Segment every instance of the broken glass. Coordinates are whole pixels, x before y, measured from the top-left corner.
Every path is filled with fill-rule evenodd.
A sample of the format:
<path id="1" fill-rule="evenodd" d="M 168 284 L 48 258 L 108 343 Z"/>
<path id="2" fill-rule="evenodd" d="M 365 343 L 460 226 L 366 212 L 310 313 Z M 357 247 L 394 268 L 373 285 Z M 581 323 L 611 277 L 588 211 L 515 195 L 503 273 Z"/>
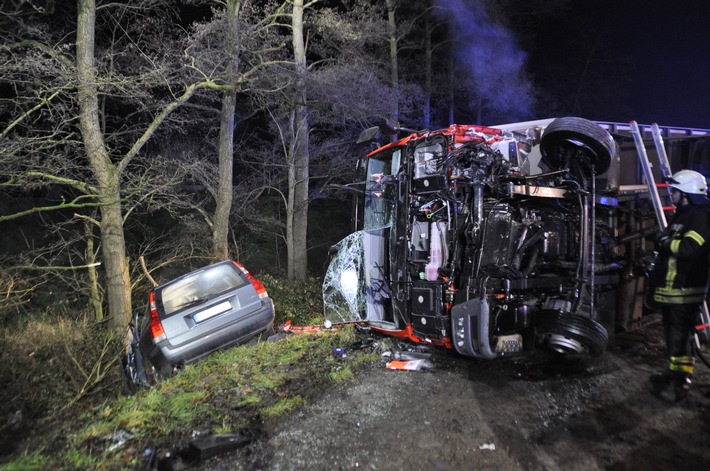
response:
<path id="1" fill-rule="evenodd" d="M 351 234 L 336 245 L 337 252 L 332 258 L 326 273 L 323 285 L 323 294 L 325 318 L 334 323 L 340 323 L 383 320 L 385 316 L 385 304 L 389 299 L 390 290 L 386 282 L 385 249 L 389 228 L 383 228 L 378 230 L 360 231 Z"/>
<path id="2" fill-rule="evenodd" d="M 391 291 L 387 283 L 387 249 L 396 211 L 394 209 L 398 183 L 396 173 L 400 167 L 401 150 L 397 150 L 369 160 L 367 164 L 367 179 L 365 195 L 364 230 L 353 233 L 335 245 L 337 252 L 331 260 L 324 279 L 323 292 L 325 318 L 333 323 L 369 321 L 381 321 L 385 319 Z"/>

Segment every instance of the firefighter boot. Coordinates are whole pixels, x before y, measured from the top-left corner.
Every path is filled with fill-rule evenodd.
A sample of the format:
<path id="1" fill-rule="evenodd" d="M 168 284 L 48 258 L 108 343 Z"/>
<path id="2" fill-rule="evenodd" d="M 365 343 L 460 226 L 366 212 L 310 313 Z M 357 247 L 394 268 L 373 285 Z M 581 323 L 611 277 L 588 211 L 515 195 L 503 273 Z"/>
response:
<path id="1" fill-rule="evenodd" d="M 680 356 L 678 357 L 671 357 L 671 359 L 668 371 L 662 374 L 652 375 L 651 380 L 654 385 L 654 388 L 658 396 L 665 401 L 670 402 L 679 402 L 687 397 L 691 382 L 691 378 L 694 367 L 694 358 L 687 356 Z"/>
<path id="2" fill-rule="evenodd" d="M 662 372 L 650 375 L 649 380 L 655 389 L 661 389 L 668 385 L 671 380 L 671 372 L 667 370 Z"/>
<path id="3" fill-rule="evenodd" d="M 674 403 L 684 400 L 687 396 L 690 388 L 691 380 L 689 376 L 685 375 L 677 375 L 668 382 L 665 387 L 658 388 L 657 393 L 658 397 L 666 402 Z"/>

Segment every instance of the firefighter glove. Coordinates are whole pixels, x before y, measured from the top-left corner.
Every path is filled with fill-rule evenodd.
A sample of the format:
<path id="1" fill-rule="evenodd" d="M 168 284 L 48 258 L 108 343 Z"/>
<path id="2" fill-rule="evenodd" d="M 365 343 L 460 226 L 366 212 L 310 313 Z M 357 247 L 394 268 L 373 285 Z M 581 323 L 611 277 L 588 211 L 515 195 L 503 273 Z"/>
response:
<path id="1" fill-rule="evenodd" d="M 656 238 L 655 242 L 655 246 L 657 251 L 662 253 L 666 253 L 670 252 L 670 245 L 673 239 L 671 235 L 667 233 L 660 233 Z"/>

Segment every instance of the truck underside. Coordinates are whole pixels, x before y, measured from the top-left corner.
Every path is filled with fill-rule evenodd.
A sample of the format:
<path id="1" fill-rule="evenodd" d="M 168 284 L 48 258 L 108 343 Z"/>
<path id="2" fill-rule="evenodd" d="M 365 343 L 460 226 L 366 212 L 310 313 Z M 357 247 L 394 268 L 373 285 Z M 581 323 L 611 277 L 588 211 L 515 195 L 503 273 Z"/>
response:
<path id="1" fill-rule="evenodd" d="M 644 261 L 650 257 L 643 239 L 654 231 L 652 211 L 641 187 L 620 187 L 620 146 L 608 131 L 593 122 L 572 116 L 544 122 L 520 123 L 509 128 L 457 125 L 441 130 L 417 132 L 373 151 L 362 161 L 359 190 L 354 208 L 354 232 L 335 246 L 324 284 L 325 318 L 334 323 L 361 322 L 383 332 L 416 342 L 449 347 L 464 355 L 484 359 L 523 354 L 542 347 L 566 355 L 601 355 L 617 327 L 638 317 L 643 289 Z"/>

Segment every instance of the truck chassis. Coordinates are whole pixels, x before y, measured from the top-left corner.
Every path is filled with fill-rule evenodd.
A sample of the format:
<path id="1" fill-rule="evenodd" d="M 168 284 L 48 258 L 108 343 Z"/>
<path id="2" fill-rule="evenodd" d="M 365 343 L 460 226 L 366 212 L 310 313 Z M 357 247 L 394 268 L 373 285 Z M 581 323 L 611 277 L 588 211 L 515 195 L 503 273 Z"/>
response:
<path id="1" fill-rule="evenodd" d="M 541 347 L 563 355 L 601 356 L 617 329 L 625 329 L 640 316 L 644 271 L 651 256 L 643 239 L 656 230 L 643 186 L 620 188 L 620 156 L 618 143 L 609 132 L 593 122 L 574 116 L 551 120 L 493 127 L 457 124 L 438 131 L 419 131 L 370 152 L 360 163 L 353 219 L 355 231 L 335 246 L 323 285 L 325 318 L 334 323 L 359 322 L 384 333 L 416 342 L 447 347 L 467 356 L 484 359 L 525 354 Z M 376 130 L 368 130 L 363 135 L 374 135 Z"/>

